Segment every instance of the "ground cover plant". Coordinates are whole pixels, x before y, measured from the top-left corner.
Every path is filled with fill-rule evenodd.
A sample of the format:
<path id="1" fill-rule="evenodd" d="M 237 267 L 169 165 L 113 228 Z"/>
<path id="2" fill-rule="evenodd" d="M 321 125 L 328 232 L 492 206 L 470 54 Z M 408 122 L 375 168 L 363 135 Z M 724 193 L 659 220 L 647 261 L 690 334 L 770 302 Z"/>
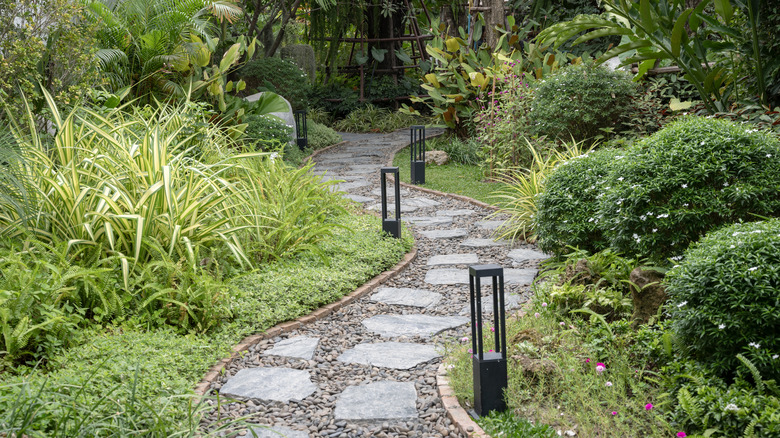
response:
<path id="1" fill-rule="evenodd" d="M 367 104 L 352 111 L 342 119 L 335 122 L 332 127 L 337 131 L 365 133 L 366 132 L 391 132 L 400 129 L 407 128 L 412 125 L 425 125 L 425 119 L 417 115 L 407 114 L 384 108 L 377 107 L 371 104 Z"/>

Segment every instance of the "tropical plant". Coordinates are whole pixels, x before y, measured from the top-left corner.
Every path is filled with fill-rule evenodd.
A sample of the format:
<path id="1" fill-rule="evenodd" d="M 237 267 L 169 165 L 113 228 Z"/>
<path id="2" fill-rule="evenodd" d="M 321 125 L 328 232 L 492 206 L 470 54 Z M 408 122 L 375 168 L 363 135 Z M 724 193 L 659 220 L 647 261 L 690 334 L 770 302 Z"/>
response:
<path id="1" fill-rule="evenodd" d="M 762 62 L 763 55 L 758 35 L 758 11 L 761 0 L 734 0 L 734 4 L 741 8 L 747 19 L 750 44 L 748 49 L 743 49 L 734 43 L 745 34 L 736 18 L 734 6 L 730 0 L 704 0 L 692 7 L 685 0 L 631 1 L 602 0 L 608 12 L 605 16 L 581 15 L 570 21 L 558 23 L 542 31 L 538 37 L 539 41 L 546 42 L 554 41 L 557 47 L 583 32 L 588 32 L 573 40 L 575 44 L 610 35 L 620 35 L 624 38 L 620 45 L 606 52 L 599 60 L 604 61 L 612 57 L 624 55 L 623 64 L 640 63 L 637 76 L 641 77 L 659 61 L 669 60 L 681 68 L 687 80 L 695 86 L 707 110 L 712 113 L 725 110 L 737 80 L 731 69 L 737 66 L 729 54 L 736 52 L 749 61 L 756 84 L 756 92 L 762 103 L 767 104 L 766 83 L 771 72 Z M 710 15 L 713 8 L 716 15 Z"/>
<path id="2" fill-rule="evenodd" d="M 306 109 L 308 104 L 308 95 L 311 87 L 307 75 L 293 62 L 274 57 L 268 57 L 249 61 L 238 71 L 238 75 L 245 81 L 249 90 L 270 91 L 280 95 L 289 101 L 293 110 Z"/>
<path id="3" fill-rule="evenodd" d="M 395 112 L 385 108 L 381 108 L 368 104 L 349 113 L 345 118 L 334 123 L 333 128 L 338 131 L 347 132 L 390 132 L 417 124 L 425 124 L 418 115 L 401 112 Z"/>

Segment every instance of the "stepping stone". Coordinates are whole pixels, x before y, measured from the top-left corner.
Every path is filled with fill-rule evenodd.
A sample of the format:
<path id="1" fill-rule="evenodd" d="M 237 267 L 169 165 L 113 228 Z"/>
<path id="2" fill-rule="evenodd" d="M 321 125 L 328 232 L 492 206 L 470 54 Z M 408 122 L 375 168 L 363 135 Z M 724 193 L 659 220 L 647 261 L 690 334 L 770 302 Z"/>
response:
<path id="1" fill-rule="evenodd" d="M 350 199 L 356 202 L 363 203 L 374 201 L 376 200 L 374 199 L 376 198 L 357 195 L 350 194 L 346 194 L 342 196 L 345 198 Z"/>
<path id="2" fill-rule="evenodd" d="M 402 200 L 401 207 L 401 212 L 404 213 L 413 212 L 417 210 L 417 207 L 412 206 L 405 204 Z M 376 204 L 369 207 L 368 206 L 368 210 L 381 211 L 381 204 Z M 388 212 L 395 212 L 395 203 L 388 201 Z"/>
<path id="3" fill-rule="evenodd" d="M 313 357 L 317 346 L 319 342 L 319 338 L 303 336 L 296 336 L 276 343 L 272 348 L 265 351 L 263 355 L 270 355 L 288 357 L 298 358 L 306 360 L 311 360 Z"/>
<path id="4" fill-rule="evenodd" d="M 470 215 L 475 213 L 475 210 L 465 209 L 457 209 L 453 210 L 440 210 L 436 211 L 436 216 L 447 216 L 449 217 Z"/>
<path id="5" fill-rule="evenodd" d="M 439 230 L 421 231 L 420 233 L 425 237 L 429 239 L 448 239 L 464 237 L 468 235 L 468 230 L 459 228 L 457 229 L 443 230 Z M 403 204 L 402 206 L 402 213 L 403 211 Z"/>
<path id="6" fill-rule="evenodd" d="M 350 174 L 358 174 L 363 175 L 372 173 L 377 172 L 379 168 L 375 166 L 373 166 L 370 168 L 354 168 L 358 166 L 351 166 L 349 170 L 344 171 L 345 173 Z"/>
<path id="7" fill-rule="evenodd" d="M 504 240 L 494 241 L 493 239 L 477 238 L 471 238 L 467 239 L 460 243 L 460 246 L 469 247 L 474 247 L 478 248 L 483 247 L 490 247 L 507 245 L 509 243 Z"/>
<path id="8" fill-rule="evenodd" d="M 412 205 L 421 208 L 425 208 L 434 207 L 440 204 L 440 202 L 431 199 L 425 198 L 409 198 L 402 201 Z"/>
<path id="9" fill-rule="evenodd" d="M 292 399 L 302 400 L 315 392 L 316 387 L 312 382 L 308 371 L 284 368 L 259 367 L 261 368 L 247 368 L 239 370 L 236 375 L 227 381 L 220 389 L 220 395 L 230 397 L 286 402 Z"/>
<path id="10" fill-rule="evenodd" d="M 448 285 L 469 284 L 469 274 L 467 269 L 459 269 L 445 268 L 443 269 L 431 269 L 426 273 L 425 282 L 429 284 L 438 285 Z"/>
<path id="11" fill-rule="evenodd" d="M 505 297 L 505 310 L 511 310 L 520 307 L 523 302 L 523 296 L 516 294 L 507 294 Z M 491 294 L 487 296 L 483 296 L 481 301 L 482 311 L 483 314 L 493 314 L 493 298 Z M 470 304 L 467 304 L 459 313 L 459 315 L 468 316 L 470 315 Z"/>
<path id="12" fill-rule="evenodd" d="M 449 254 L 445 255 L 437 255 L 430 258 L 427 263 L 428 266 L 455 265 L 469 265 L 478 263 L 478 258 L 477 254 Z"/>
<path id="13" fill-rule="evenodd" d="M 434 305 L 439 302 L 441 298 L 441 294 L 423 289 L 403 288 L 380 288 L 371 296 L 370 301 L 375 302 L 380 302 L 392 305 L 400 305 L 418 307 L 429 307 Z"/>
<path id="14" fill-rule="evenodd" d="M 440 356 L 433 345 L 393 342 L 388 342 L 384 343 L 364 343 L 356 345 L 353 349 L 347 350 L 336 359 L 341 362 L 362 364 L 404 370 L 412 368 L 421 363 L 427 362 Z"/>
<path id="15" fill-rule="evenodd" d="M 443 331 L 463 325 L 467 323 L 469 319 L 453 316 L 445 317 L 414 314 L 412 315 L 379 315 L 366 319 L 362 323 L 367 329 L 384 337 L 412 336 L 417 335 L 424 337 L 431 337 Z"/>
<path id="16" fill-rule="evenodd" d="M 538 269 L 518 269 L 510 268 L 508 269 L 504 269 L 504 278 L 505 284 L 513 284 L 523 286 L 532 284 L 533 281 L 538 273 Z"/>
<path id="17" fill-rule="evenodd" d="M 394 189 L 391 187 L 392 185 L 388 183 L 388 187 L 387 191 L 388 198 L 394 198 Z M 401 188 L 400 193 L 401 196 L 403 202 L 403 197 L 408 196 L 410 192 L 406 189 Z M 375 196 L 381 196 L 381 188 L 371 190 L 371 194 Z"/>
<path id="18" fill-rule="evenodd" d="M 400 382 L 382 381 L 364 385 L 347 387 L 336 402 L 334 416 L 336 420 L 371 421 L 400 420 L 410 420 L 418 417 L 416 406 L 417 395 L 414 382 Z"/>
<path id="19" fill-rule="evenodd" d="M 529 249 L 514 249 L 508 253 L 508 257 L 509 257 L 514 261 L 519 263 L 524 261 L 531 260 L 545 260 L 551 257 L 544 253 L 537 251 Z"/>
<path id="20" fill-rule="evenodd" d="M 482 221 L 476 222 L 476 226 L 483 229 L 491 230 L 495 230 L 499 228 L 503 225 L 505 221 L 498 220 L 496 221 Z"/>
<path id="21" fill-rule="evenodd" d="M 355 181 L 343 183 L 340 183 L 335 186 L 335 191 L 346 191 L 357 188 L 368 186 L 370 185 L 370 182 L 363 180 L 355 180 Z"/>
<path id="22" fill-rule="evenodd" d="M 256 426 L 250 429 L 260 438 L 309 438 L 309 435 L 307 431 L 300 431 L 281 426 Z M 247 437 L 252 437 L 251 431 L 246 434 Z"/>
<path id="23" fill-rule="evenodd" d="M 404 222 L 405 221 L 413 224 L 419 227 L 437 226 L 444 225 L 450 225 L 453 221 L 452 217 L 431 217 L 413 216 L 403 218 Z"/>
<path id="24" fill-rule="evenodd" d="M 382 167 L 376 164 L 357 164 L 353 161 L 350 165 L 350 170 L 353 171 L 367 171 L 371 172 L 378 171 Z"/>
<path id="25" fill-rule="evenodd" d="M 327 157 L 327 159 L 331 160 L 349 160 L 353 158 L 352 154 L 346 153 L 327 153 L 324 155 L 319 155 Z"/>

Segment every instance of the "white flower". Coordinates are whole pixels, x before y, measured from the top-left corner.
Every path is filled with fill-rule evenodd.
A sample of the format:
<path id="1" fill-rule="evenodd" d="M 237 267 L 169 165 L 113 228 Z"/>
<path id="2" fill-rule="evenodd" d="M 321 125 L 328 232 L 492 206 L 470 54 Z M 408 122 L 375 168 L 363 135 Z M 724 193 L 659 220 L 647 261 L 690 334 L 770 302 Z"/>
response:
<path id="1" fill-rule="evenodd" d="M 759 268 L 757 267 L 752 267 L 748 269 L 748 271 L 752 271 L 751 272 L 756 270 Z"/>
<path id="2" fill-rule="evenodd" d="M 721 324 L 718 325 L 718 329 L 723 330 L 726 326 L 726 325 L 721 323 Z"/>
<path id="3" fill-rule="evenodd" d="M 688 187 L 688 186 L 687 184 L 683 184 L 680 186 L 684 189 Z"/>
<path id="4" fill-rule="evenodd" d="M 773 156 L 770 154 L 766 154 L 767 159 L 768 158 L 771 158 Z"/>
<path id="5" fill-rule="evenodd" d="M 776 354 L 772 356 L 773 361 L 774 360 L 778 359 L 779 356 L 780 358 L 780 355 Z"/>
<path id="6" fill-rule="evenodd" d="M 624 177 L 620 177 L 619 176 L 618 181 L 623 181 L 624 179 Z"/>
<path id="7" fill-rule="evenodd" d="M 737 411 L 740 409 L 735 405 L 736 404 L 730 403 L 723 409 L 726 411 Z"/>
<path id="8" fill-rule="evenodd" d="M 676 306 L 679 308 L 681 308 L 686 305 L 687 305 L 687 301 L 684 301 L 680 303 Z"/>
<path id="9" fill-rule="evenodd" d="M 748 345 L 757 349 L 760 349 L 760 344 L 758 343 L 752 342 L 748 344 Z"/>

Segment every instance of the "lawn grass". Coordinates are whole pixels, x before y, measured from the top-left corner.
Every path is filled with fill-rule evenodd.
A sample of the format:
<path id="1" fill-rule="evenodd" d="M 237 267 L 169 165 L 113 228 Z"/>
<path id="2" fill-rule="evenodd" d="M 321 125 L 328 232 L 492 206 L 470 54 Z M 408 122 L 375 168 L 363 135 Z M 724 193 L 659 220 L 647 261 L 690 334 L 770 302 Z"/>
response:
<path id="1" fill-rule="evenodd" d="M 419 186 L 426 188 L 466 196 L 490 204 L 495 204 L 495 200 L 492 196 L 494 192 L 501 188 L 502 184 L 494 182 L 486 182 L 481 169 L 477 166 L 450 162 L 444 166 L 426 165 L 425 176 L 426 183 Z M 393 165 L 399 167 L 401 181 L 410 183 L 410 151 L 408 147 L 398 152 L 394 157 Z"/>
<path id="2" fill-rule="evenodd" d="M 105 423 L 131 430 L 156 431 L 148 436 L 166 436 L 189 429 L 189 425 L 198 423 L 192 402 L 193 388 L 217 360 L 230 354 L 230 348 L 247 335 L 258 333 L 278 323 L 307 314 L 320 306 L 337 300 L 399 261 L 411 248 L 413 241 L 408 231 L 400 241 L 382 234 L 379 219 L 371 215 L 345 214 L 335 220 L 344 227 L 337 229 L 333 237 L 319 244 L 320 254 L 304 253 L 293 259 L 265 265 L 260 269 L 229 281 L 235 294 L 232 306 L 233 317 L 207 334 L 180 334 L 169 328 L 149 328 L 131 320 L 110 327 L 90 329 L 82 332 L 79 345 L 50 360 L 45 370 L 19 369 L 17 375 L 4 375 L 0 390 L 0 436 L 5 436 L 3 431 L 18 432 L 15 428 L 27 420 L 20 412 L 32 412 L 35 431 L 45 431 L 44 436 L 80 436 L 106 434 Z M 74 418 L 64 423 L 73 425 L 66 429 L 59 425 L 62 418 Z"/>

